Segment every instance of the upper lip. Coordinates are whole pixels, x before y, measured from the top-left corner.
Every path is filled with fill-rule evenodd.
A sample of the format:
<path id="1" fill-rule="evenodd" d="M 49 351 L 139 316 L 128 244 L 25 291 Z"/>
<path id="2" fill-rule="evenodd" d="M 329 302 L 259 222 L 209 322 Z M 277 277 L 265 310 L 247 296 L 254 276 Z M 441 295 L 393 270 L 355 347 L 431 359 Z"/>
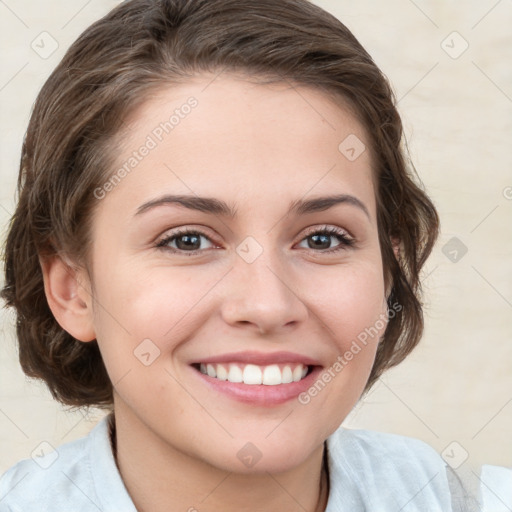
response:
<path id="1" fill-rule="evenodd" d="M 254 351 L 245 351 L 241 352 L 235 352 L 223 354 L 198 360 L 192 364 L 202 363 L 206 364 L 227 363 L 233 363 L 252 364 L 260 366 L 264 366 L 273 364 L 294 363 L 310 366 L 320 366 L 320 362 L 310 357 L 292 352 L 282 351 L 269 353 L 265 353 Z"/>

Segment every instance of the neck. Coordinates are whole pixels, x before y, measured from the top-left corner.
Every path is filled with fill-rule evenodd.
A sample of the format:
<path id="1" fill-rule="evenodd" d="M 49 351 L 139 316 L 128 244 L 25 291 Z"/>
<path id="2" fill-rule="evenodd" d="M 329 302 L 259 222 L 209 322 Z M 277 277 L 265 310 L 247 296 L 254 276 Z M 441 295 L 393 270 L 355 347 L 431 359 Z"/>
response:
<path id="1" fill-rule="evenodd" d="M 163 440 L 150 431 L 141 422 L 123 421 L 123 416 L 116 413 L 113 429 L 112 441 L 116 462 L 125 486 L 138 512 L 166 512 L 216 510 L 227 512 L 243 510 L 252 511 L 269 510 L 296 511 L 298 504 L 302 510 L 318 512 L 324 511 L 327 505 L 329 481 L 326 453 L 322 445 L 304 463 L 288 471 L 277 473 L 268 472 L 245 474 L 225 471 L 164 445 Z"/>

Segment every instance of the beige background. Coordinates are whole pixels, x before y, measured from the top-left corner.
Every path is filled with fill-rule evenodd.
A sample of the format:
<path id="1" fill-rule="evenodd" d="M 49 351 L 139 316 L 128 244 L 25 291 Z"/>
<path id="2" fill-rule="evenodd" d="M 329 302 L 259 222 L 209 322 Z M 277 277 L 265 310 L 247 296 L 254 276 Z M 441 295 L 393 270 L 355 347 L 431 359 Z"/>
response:
<path id="1" fill-rule="evenodd" d="M 439 0 L 401 0 L 375 1 L 315 0 L 320 5 L 339 17 L 355 34 L 393 83 L 405 125 L 413 160 L 440 213 L 443 233 L 425 272 L 426 310 L 426 333 L 422 343 L 404 364 L 385 375 L 345 422 L 347 426 L 392 432 L 424 439 L 457 466 L 468 455 L 463 467 L 476 468 L 483 463 L 512 466 L 512 154 L 510 142 L 512 131 L 512 5 L 511 1 L 481 0 L 446 2 Z M 9 215 L 13 210 L 15 182 L 21 145 L 33 101 L 44 80 L 82 30 L 119 2 L 112 0 L 46 0 L 0 0 L 0 33 L 2 48 L 0 74 L 0 222 L 3 240 Z M 3 310 L 0 325 L 0 473 L 32 452 L 44 440 L 56 447 L 86 434 L 103 414 L 97 411 L 71 412 L 54 402 L 43 386 L 24 377 L 18 366 L 11 313 Z M 58 48 L 49 58 L 42 58 L 30 46 L 44 30 L 58 42 Z M 457 252 L 458 261 L 452 262 L 442 250 L 454 236 L 467 247 L 467 253 Z M 444 252 L 454 258 L 453 247 L 448 245 Z M 51 49 L 49 38 L 44 48 Z"/>

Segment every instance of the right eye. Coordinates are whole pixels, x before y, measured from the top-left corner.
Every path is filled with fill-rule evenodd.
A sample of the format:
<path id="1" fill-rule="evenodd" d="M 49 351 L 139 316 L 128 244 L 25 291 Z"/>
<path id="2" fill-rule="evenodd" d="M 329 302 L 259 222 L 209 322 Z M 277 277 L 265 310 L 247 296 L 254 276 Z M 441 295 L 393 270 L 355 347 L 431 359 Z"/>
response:
<path id="1" fill-rule="evenodd" d="M 208 236 L 201 232 L 196 230 L 189 230 L 183 229 L 167 235 L 156 244 L 156 247 L 174 253 L 186 254 L 188 256 L 192 256 L 204 250 L 210 249 L 215 246 Z M 202 239 L 206 240 L 210 247 L 201 248 L 201 243 Z"/>

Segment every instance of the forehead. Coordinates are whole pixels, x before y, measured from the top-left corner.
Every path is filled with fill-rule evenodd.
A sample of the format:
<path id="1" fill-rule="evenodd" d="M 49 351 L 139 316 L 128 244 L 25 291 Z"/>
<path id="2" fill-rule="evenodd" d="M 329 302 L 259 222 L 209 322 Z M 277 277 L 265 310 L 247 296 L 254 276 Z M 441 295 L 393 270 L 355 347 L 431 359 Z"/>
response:
<path id="1" fill-rule="evenodd" d="M 126 121 L 127 128 L 119 139 L 116 164 L 111 172 L 124 168 L 123 179 L 109 195 L 113 198 L 122 195 L 127 201 L 138 202 L 150 199 L 157 193 L 184 193 L 218 197 L 237 205 L 257 206 L 256 201 L 291 201 L 309 195 L 332 193 L 351 193 L 366 201 L 369 211 L 374 212 L 373 185 L 369 141 L 362 126 L 344 103 L 319 90 L 289 83 L 259 84 L 229 75 L 201 75 L 186 84 L 162 88 L 152 94 Z"/>

